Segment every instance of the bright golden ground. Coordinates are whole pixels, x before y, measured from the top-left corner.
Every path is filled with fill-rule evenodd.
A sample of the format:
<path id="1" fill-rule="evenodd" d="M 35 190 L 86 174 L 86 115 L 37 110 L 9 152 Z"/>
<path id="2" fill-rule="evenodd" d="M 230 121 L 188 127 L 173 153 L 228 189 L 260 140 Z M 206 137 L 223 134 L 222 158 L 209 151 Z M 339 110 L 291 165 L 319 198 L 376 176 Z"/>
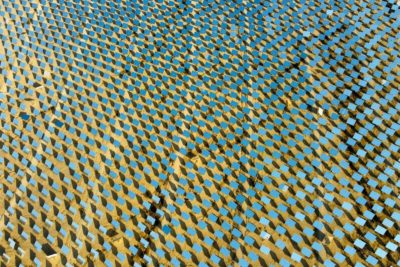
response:
<path id="1" fill-rule="evenodd" d="M 2 266 L 286 266 L 399 266 L 400 109 L 399 43 L 400 10 L 396 1 L 145 1 L 76 1 L 0 0 L 0 261 Z"/>

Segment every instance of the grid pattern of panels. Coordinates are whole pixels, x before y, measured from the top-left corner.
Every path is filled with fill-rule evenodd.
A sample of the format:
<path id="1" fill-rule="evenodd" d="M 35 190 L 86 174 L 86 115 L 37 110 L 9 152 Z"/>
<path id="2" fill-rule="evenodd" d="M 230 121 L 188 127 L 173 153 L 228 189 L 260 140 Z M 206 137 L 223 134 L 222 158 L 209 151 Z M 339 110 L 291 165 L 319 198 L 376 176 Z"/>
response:
<path id="1" fill-rule="evenodd" d="M 399 265 L 400 226 L 400 93 L 400 4 L 394 0 L 345 1 L 177 0 L 138 1 L 120 0 L 0 0 L 0 265 L 5 266 L 241 266 L 338 266 L 390 266 Z"/>

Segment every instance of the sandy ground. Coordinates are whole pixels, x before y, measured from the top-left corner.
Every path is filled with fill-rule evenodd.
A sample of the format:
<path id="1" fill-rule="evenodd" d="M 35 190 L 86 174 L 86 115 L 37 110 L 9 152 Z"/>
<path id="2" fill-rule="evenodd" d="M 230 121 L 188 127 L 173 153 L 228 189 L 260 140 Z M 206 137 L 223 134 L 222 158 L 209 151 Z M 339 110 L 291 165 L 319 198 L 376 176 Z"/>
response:
<path id="1" fill-rule="evenodd" d="M 67 266 L 130 266 L 136 265 L 227 266 L 258 266 L 283 265 L 306 266 L 372 264 L 389 266 L 398 263 L 399 179 L 398 153 L 399 119 L 399 66 L 389 69 L 390 62 L 398 62 L 399 45 L 396 15 L 381 23 L 374 17 L 386 7 L 355 3 L 357 16 L 346 11 L 350 6 L 341 5 L 334 11 L 320 3 L 308 8 L 297 2 L 291 6 L 253 3 L 199 3 L 139 4 L 130 10 L 131 5 L 124 1 L 115 7 L 112 2 L 102 5 L 95 1 L 79 4 L 71 2 L 3 1 L 1 6 L 0 149 L 0 251 L 2 266 Z M 256 6 L 275 17 L 269 21 L 257 17 Z M 293 19 L 305 13 L 301 25 Z M 261 29 L 271 29 L 275 34 L 262 34 Z M 285 20 L 293 24 L 290 32 Z"/>

